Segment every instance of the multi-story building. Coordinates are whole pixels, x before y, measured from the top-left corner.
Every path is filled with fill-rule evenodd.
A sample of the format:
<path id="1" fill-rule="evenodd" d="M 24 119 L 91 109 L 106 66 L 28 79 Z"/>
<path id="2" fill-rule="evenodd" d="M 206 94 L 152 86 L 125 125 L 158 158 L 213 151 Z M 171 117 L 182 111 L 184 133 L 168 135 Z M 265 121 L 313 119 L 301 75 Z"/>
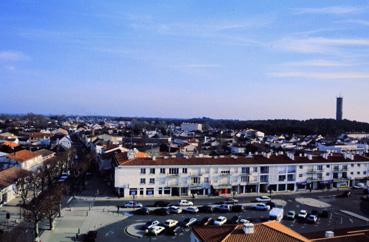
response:
<path id="1" fill-rule="evenodd" d="M 299 189 L 322 189 L 349 186 L 358 181 L 366 181 L 369 170 L 369 158 L 363 156 L 348 154 L 330 154 L 326 153 L 321 155 L 305 155 L 295 156 L 291 154 L 273 154 L 251 155 L 244 157 L 215 157 L 177 158 L 173 157 L 124 159 L 118 157 L 114 159 L 116 164 L 115 171 L 115 187 L 118 194 L 125 197 L 133 195 L 138 196 L 187 196 L 195 193 L 199 195 L 222 194 L 230 194 L 234 193 L 241 194 L 252 192 L 266 192 L 272 190 L 277 192 L 284 191 L 295 191 Z"/>

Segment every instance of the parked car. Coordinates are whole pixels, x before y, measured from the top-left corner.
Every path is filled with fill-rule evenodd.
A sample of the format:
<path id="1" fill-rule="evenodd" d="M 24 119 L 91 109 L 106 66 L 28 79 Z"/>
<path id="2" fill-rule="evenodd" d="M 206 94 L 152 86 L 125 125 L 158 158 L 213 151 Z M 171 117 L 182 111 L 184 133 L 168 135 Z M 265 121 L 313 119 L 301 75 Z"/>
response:
<path id="1" fill-rule="evenodd" d="M 167 228 L 171 228 L 176 226 L 178 223 L 178 221 L 177 220 L 169 219 L 164 222 L 164 226 Z"/>
<path id="2" fill-rule="evenodd" d="M 300 210 L 300 212 L 299 212 L 297 217 L 300 219 L 305 219 L 306 218 L 308 214 L 306 210 Z"/>
<path id="3" fill-rule="evenodd" d="M 176 227 L 168 228 L 166 231 L 167 234 L 173 236 L 175 236 L 183 232 L 183 228 L 180 226 L 174 226 Z"/>
<path id="4" fill-rule="evenodd" d="M 157 201 L 152 205 L 155 207 L 165 207 L 169 206 L 170 203 L 169 202 L 160 200 L 161 201 Z"/>
<path id="5" fill-rule="evenodd" d="M 239 224 L 242 218 L 241 216 L 237 215 L 234 216 L 226 222 L 228 223 L 226 224 Z"/>
<path id="6" fill-rule="evenodd" d="M 259 203 L 255 205 L 254 208 L 256 210 L 266 211 L 270 210 L 270 206 L 263 203 Z"/>
<path id="7" fill-rule="evenodd" d="M 286 219 L 293 220 L 294 220 L 296 216 L 296 212 L 292 210 L 288 211 L 288 212 L 286 216 Z"/>
<path id="8" fill-rule="evenodd" d="M 204 217 L 199 223 L 199 225 L 204 226 L 211 224 L 212 224 L 213 220 L 213 218 L 209 217 Z"/>
<path id="9" fill-rule="evenodd" d="M 170 206 L 168 209 L 170 213 L 172 213 L 177 214 L 182 213 L 183 210 L 179 207 L 175 206 Z"/>
<path id="10" fill-rule="evenodd" d="M 311 214 L 308 216 L 307 216 L 306 220 L 310 223 L 316 223 L 318 219 L 319 218 L 315 215 Z"/>
<path id="11" fill-rule="evenodd" d="M 194 214 L 199 212 L 199 209 L 197 207 L 191 206 L 189 207 L 187 207 L 183 209 L 183 212 L 189 213 L 193 213 Z"/>
<path id="12" fill-rule="evenodd" d="M 214 209 L 214 211 L 220 212 L 222 213 L 231 212 L 231 205 L 223 204 L 222 205 L 216 206 Z"/>
<path id="13" fill-rule="evenodd" d="M 157 220 L 153 220 L 146 222 L 146 223 L 143 227 L 144 230 L 147 230 L 153 227 L 154 226 L 156 226 L 160 224 L 161 223 Z"/>
<path id="14" fill-rule="evenodd" d="M 97 231 L 88 231 L 86 235 L 85 236 L 83 241 L 86 242 L 95 242 L 97 237 Z"/>
<path id="15" fill-rule="evenodd" d="M 284 211 L 284 209 L 282 208 L 272 208 L 269 213 L 269 219 L 278 221 L 279 222 L 283 219 Z"/>
<path id="16" fill-rule="evenodd" d="M 124 204 L 125 209 L 126 208 L 140 208 L 144 206 L 140 203 L 141 202 L 134 201 L 130 201 Z"/>
<path id="17" fill-rule="evenodd" d="M 271 198 L 267 196 L 259 196 L 261 197 L 257 197 L 255 200 L 258 202 L 267 202 L 271 201 Z"/>
<path id="18" fill-rule="evenodd" d="M 182 221 L 182 225 L 185 227 L 188 227 L 195 224 L 197 221 L 197 219 L 195 218 L 186 218 Z"/>
<path id="19" fill-rule="evenodd" d="M 364 188 L 363 191 L 364 194 L 369 194 L 369 188 Z"/>
<path id="20" fill-rule="evenodd" d="M 227 222 L 227 218 L 223 216 L 219 216 L 218 218 L 214 220 L 214 225 L 219 225 L 217 226 L 223 225 Z"/>
<path id="21" fill-rule="evenodd" d="M 232 212 L 243 212 L 244 210 L 244 206 L 242 205 L 233 205 L 231 208 Z"/>
<path id="22" fill-rule="evenodd" d="M 321 211 L 320 210 L 319 217 L 324 218 L 328 218 L 330 214 L 331 213 L 327 210 L 325 209 Z"/>
<path id="23" fill-rule="evenodd" d="M 267 202 L 264 203 L 267 205 L 269 205 L 271 209 L 275 207 L 276 207 L 275 203 L 271 201 Z"/>
<path id="24" fill-rule="evenodd" d="M 239 202 L 237 199 L 232 198 L 228 198 L 222 202 L 224 203 L 222 204 L 233 204 L 231 205 L 236 204 Z"/>
<path id="25" fill-rule="evenodd" d="M 134 214 L 139 215 L 148 215 L 150 214 L 150 210 L 148 208 L 144 207 L 140 208 L 138 210 L 134 211 Z"/>
<path id="26" fill-rule="evenodd" d="M 150 229 L 148 229 L 146 233 L 149 234 L 155 235 L 156 236 L 158 235 L 165 230 L 165 227 L 161 226 L 155 226 L 151 227 Z"/>
<path id="27" fill-rule="evenodd" d="M 365 201 L 369 201 L 369 195 L 363 195 L 362 197 L 361 195 L 361 200 Z"/>
<path id="28" fill-rule="evenodd" d="M 156 210 L 152 211 L 153 214 L 165 216 L 163 215 L 169 215 L 170 213 L 169 209 L 167 208 L 157 208 L 159 209 L 154 209 Z"/>
<path id="29" fill-rule="evenodd" d="M 339 198 L 349 198 L 351 195 L 351 191 L 344 191 L 344 192 L 336 196 Z"/>
<path id="30" fill-rule="evenodd" d="M 193 206 L 193 202 L 186 200 L 181 200 L 176 204 L 179 206 Z"/>
<path id="31" fill-rule="evenodd" d="M 364 183 L 358 183 L 356 184 L 351 188 L 356 189 L 362 189 L 366 187 Z"/>
<path id="32" fill-rule="evenodd" d="M 212 213 L 214 209 L 213 207 L 208 205 L 203 205 L 205 206 L 198 207 L 200 213 Z"/>

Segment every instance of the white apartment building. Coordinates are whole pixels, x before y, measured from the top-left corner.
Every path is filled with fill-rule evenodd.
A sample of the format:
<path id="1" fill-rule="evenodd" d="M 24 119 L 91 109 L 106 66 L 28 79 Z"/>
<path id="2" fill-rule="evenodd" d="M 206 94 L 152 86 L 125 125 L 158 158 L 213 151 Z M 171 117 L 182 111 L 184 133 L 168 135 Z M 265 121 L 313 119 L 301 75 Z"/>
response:
<path id="1" fill-rule="evenodd" d="M 181 130 L 188 132 L 198 131 L 202 131 L 203 127 L 203 125 L 199 123 L 182 123 L 181 126 Z"/>
<path id="2" fill-rule="evenodd" d="M 115 187 L 118 195 L 126 197 L 135 196 L 153 196 L 157 197 L 164 196 L 188 196 L 194 193 L 199 195 L 222 194 L 242 194 L 252 192 L 289 191 L 332 188 L 349 186 L 358 181 L 365 182 L 369 173 L 369 158 L 357 155 L 328 154 L 320 155 L 303 155 L 299 156 L 274 154 L 265 154 L 245 157 L 233 157 L 171 158 L 167 157 L 155 158 L 138 158 L 129 160 L 115 159 Z"/>

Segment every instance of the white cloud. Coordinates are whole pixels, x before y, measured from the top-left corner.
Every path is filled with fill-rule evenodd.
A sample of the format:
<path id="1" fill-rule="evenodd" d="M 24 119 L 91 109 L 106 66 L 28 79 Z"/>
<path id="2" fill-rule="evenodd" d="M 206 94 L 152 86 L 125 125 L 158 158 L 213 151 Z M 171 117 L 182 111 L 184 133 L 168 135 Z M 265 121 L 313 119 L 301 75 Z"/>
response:
<path id="1" fill-rule="evenodd" d="M 30 58 L 22 52 L 18 51 L 11 51 L 7 50 L 9 51 L 0 51 L 0 61 L 16 61 L 27 60 Z"/>
<path id="2" fill-rule="evenodd" d="M 333 53 L 338 51 L 338 47 L 342 47 L 349 46 L 353 47 L 356 46 L 365 47 L 369 47 L 369 39 L 363 38 L 336 38 L 314 37 L 304 37 L 302 36 L 297 38 L 286 38 L 276 41 L 275 45 L 277 48 L 295 52 L 304 53 Z"/>
<path id="3" fill-rule="evenodd" d="M 268 74 L 269 76 L 279 78 L 297 78 L 316 79 L 347 79 L 347 80 L 354 79 L 369 79 L 369 72 L 273 72 Z"/>
<path id="4" fill-rule="evenodd" d="M 357 7 L 343 6 L 332 6 L 332 7 L 312 8 L 301 8 L 295 9 L 293 10 L 295 14 L 350 14 L 357 13 L 361 11 L 361 9 Z"/>
<path id="5" fill-rule="evenodd" d="M 287 62 L 282 64 L 282 65 L 289 66 L 298 66 L 317 67 L 335 67 L 346 66 L 350 66 L 355 65 L 352 63 L 335 61 L 331 60 L 317 59 L 311 59 L 313 60 L 308 60 L 292 62 Z"/>

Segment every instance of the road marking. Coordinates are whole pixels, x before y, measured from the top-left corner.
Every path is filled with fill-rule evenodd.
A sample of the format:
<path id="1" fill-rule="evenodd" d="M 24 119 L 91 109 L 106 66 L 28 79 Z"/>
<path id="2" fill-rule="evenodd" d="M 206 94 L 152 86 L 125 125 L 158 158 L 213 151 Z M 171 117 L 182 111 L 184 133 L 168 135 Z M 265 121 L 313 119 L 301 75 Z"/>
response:
<path id="1" fill-rule="evenodd" d="M 369 222 L 369 219 L 368 218 L 352 212 L 350 211 L 344 210 L 340 210 L 341 212 L 356 218 L 360 219 L 364 221 Z"/>

